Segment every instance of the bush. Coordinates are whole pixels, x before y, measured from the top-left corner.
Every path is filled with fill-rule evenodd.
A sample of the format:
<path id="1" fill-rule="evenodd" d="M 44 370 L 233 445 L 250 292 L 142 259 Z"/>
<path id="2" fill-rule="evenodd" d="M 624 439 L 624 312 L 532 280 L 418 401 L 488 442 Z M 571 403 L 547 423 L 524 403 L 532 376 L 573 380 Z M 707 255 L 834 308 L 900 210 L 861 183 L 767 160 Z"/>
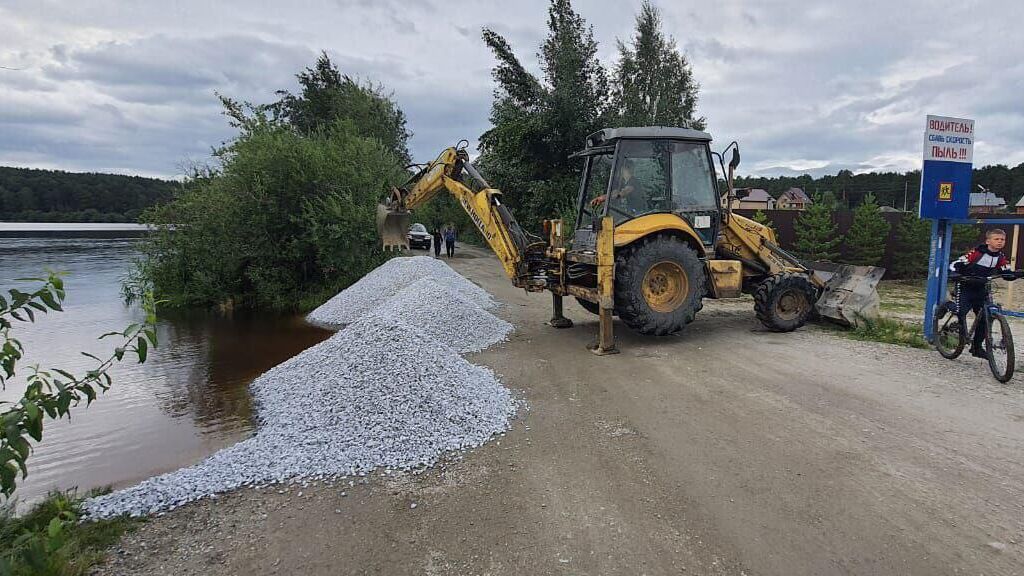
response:
<path id="1" fill-rule="evenodd" d="M 0 513 L 0 574 L 16 576 L 41 576 L 45 575 L 76 576 L 89 573 L 90 569 L 104 559 L 106 549 L 116 543 L 125 532 L 131 530 L 138 521 L 125 518 L 117 518 L 85 523 L 79 523 L 81 498 L 72 493 L 53 492 L 22 516 L 16 518 L 9 504 Z"/>
<path id="2" fill-rule="evenodd" d="M 145 213 L 142 220 L 157 226 L 157 232 L 148 238 L 128 288 L 134 291 L 151 286 L 156 296 L 174 306 L 207 306 L 260 308 L 288 310 L 315 305 L 317 298 L 348 285 L 385 260 L 375 228 L 375 209 L 387 185 L 399 182 L 404 174 L 394 155 L 375 140 L 358 135 L 350 121 L 341 121 L 306 136 L 287 126 L 260 119 L 218 154 L 220 170 L 196 178 L 171 202 Z"/>

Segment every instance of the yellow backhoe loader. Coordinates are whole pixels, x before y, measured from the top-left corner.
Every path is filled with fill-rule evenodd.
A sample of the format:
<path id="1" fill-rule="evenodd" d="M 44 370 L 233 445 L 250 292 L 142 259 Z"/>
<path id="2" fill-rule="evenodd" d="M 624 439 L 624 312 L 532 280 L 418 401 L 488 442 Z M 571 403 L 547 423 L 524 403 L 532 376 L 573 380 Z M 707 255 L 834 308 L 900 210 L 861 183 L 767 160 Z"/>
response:
<path id="1" fill-rule="evenodd" d="M 726 173 L 723 154 L 711 152 L 709 133 L 671 126 L 603 129 L 589 136 L 582 151 L 574 155 L 584 163 L 576 204 L 578 213 L 570 242 L 561 219 L 544 221 L 544 238 L 523 230 L 503 202 L 502 192 L 490 186 L 470 163 L 465 141 L 444 151 L 432 162 L 425 165 L 401 188 L 393 188 L 378 209 L 378 226 L 385 248 L 406 248 L 410 212 L 444 191 L 455 196 L 497 256 L 514 285 L 528 290 L 552 292 L 552 327 L 570 327 L 573 323 L 563 315 L 563 297 L 574 297 L 587 310 L 599 316 L 599 335 L 591 349 L 598 354 L 615 353 L 612 315 L 640 334 L 665 335 L 681 331 L 702 307 L 702 298 L 729 298 L 752 293 L 757 318 L 770 330 L 784 332 L 795 330 L 816 314 L 850 326 L 863 317 L 877 316 L 878 296 L 875 288 L 885 269 L 872 267 L 829 266 L 827 271 L 811 268 L 778 246 L 773 229 L 731 212 L 734 170 L 739 163 L 738 145 L 732 142 L 726 189 L 720 192 L 714 161 Z"/>

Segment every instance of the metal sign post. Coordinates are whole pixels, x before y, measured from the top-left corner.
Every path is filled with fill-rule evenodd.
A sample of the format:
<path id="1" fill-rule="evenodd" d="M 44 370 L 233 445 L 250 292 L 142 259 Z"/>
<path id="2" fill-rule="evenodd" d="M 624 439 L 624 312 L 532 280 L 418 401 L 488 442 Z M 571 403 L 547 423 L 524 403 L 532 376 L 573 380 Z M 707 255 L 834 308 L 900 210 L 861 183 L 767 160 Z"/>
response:
<path id="1" fill-rule="evenodd" d="M 933 325 L 938 306 L 945 302 L 954 223 L 980 223 L 982 220 L 972 221 L 967 219 L 970 204 L 974 135 L 974 120 L 929 115 L 926 120 L 926 128 L 924 136 L 923 161 L 919 202 L 919 218 L 933 219 L 924 321 L 924 335 L 929 342 L 934 341 Z"/>

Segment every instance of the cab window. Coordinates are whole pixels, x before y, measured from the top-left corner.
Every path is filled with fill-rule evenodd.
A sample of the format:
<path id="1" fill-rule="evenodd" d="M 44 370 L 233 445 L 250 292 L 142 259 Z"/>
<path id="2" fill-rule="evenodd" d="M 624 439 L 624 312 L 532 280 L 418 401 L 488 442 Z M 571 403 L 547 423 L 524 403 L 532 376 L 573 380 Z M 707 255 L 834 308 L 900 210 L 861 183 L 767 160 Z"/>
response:
<path id="1" fill-rule="evenodd" d="M 717 205 L 712 172 L 705 145 L 701 143 L 665 140 L 641 141 L 626 140 L 619 143 L 618 159 L 609 193 L 609 212 L 617 223 L 650 213 L 715 209 Z"/>
<path id="2" fill-rule="evenodd" d="M 579 226 L 583 228 L 592 227 L 594 221 L 602 217 L 603 207 L 593 205 L 595 199 L 606 194 L 612 170 L 612 153 L 592 156 L 590 160 L 591 164 L 584 196 Z"/>
<path id="3" fill-rule="evenodd" d="M 718 206 L 717 195 L 714 186 L 714 176 L 705 144 L 690 142 L 674 142 L 672 152 L 672 187 L 673 209 L 682 211 L 715 210 Z"/>

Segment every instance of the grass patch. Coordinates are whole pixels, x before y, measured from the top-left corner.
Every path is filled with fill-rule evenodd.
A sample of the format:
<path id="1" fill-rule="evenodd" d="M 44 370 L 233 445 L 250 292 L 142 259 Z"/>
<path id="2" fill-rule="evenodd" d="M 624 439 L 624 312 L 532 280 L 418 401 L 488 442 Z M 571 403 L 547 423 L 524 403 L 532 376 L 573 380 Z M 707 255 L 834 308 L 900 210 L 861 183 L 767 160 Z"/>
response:
<path id="1" fill-rule="evenodd" d="M 880 303 L 880 309 L 884 311 L 901 312 L 922 312 L 924 306 L 923 303 L 891 302 L 886 302 L 884 301 Z"/>
<path id="2" fill-rule="evenodd" d="M 924 349 L 929 349 L 933 347 L 925 340 L 922 326 L 918 323 L 911 324 L 888 318 L 879 318 L 875 320 L 865 320 L 855 328 L 841 331 L 844 336 L 855 340 L 878 342 Z"/>
<path id="3" fill-rule="evenodd" d="M 12 503 L 0 508 L 0 576 L 77 576 L 87 574 L 91 568 L 104 560 L 107 549 L 118 541 L 122 535 L 131 530 L 140 521 L 124 517 L 85 523 L 78 523 L 82 515 L 81 504 L 85 497 L 78 497 L 74 491 L 64 492 L 53 492 L 22 516 L 15 516 Z M 89 492 L 88 497 L 102 492 Z"/>

